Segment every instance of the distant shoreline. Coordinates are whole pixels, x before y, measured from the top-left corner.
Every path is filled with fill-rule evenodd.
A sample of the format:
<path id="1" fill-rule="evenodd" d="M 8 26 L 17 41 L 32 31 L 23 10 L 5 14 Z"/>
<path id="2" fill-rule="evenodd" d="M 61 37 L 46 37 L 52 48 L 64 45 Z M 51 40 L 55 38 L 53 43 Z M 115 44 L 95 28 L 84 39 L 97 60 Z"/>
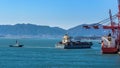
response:
<path id="1" fill-rule="evenodd" d="M 3 36 L 4 35 L 0 36 L 0 38 L 4 38 L 15 39 L 29 39 L 33 38 L 38 39 L 62 39 L 62 36 L 38 36 L 24 35 L 19 36 L 17 35 L 9 35 Z M 94 40 L 100 40 L 101 38 L 101 36 L 77 36 L 72 39 L 79 40 L 87 40 L 85 39 Z"/>

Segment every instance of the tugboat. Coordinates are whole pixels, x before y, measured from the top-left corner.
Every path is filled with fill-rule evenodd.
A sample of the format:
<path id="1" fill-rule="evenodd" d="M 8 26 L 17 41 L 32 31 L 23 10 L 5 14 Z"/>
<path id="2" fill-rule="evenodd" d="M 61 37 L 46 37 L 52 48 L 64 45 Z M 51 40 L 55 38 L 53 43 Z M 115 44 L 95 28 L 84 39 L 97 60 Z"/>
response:
<path id="1" fill-rule="evenodd" d="M 72 41 L 71 42 L 71 37 L 70 37 L 66 34 L 65 34 L 62 41 L 58 43 L 55 45 L 57 49 L 58 48 L 71 49 L 78 49 L 87 48 L 91 48 L 92 44 L 92 42 L 87 42 L 75 41 L 76 42 Z"/>
<path id="2" fill-rule="evenodd" d="M 23 47 L 25 45 L 20 45 L 16 39 L 16 44 L 14 45 L 8 45 L 11 47 Z"/>

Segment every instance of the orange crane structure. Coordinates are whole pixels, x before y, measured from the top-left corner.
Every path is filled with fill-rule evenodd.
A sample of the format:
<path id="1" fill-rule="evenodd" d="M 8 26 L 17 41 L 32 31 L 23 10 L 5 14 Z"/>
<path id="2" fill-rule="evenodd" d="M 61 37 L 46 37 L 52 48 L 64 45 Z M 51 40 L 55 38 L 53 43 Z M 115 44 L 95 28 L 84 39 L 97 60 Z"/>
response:
<path id="1" fill-rule="evenodd" d="M 114 53 L 118 53 L 120 50 L 120 0 L 118 0 L 118 13 L 112 16 L 111 10 L 109 10 L 109 15 L 110 17 L 109 18 L 99 22 L 99 23 L 94 24 L 93 27 L 95 29 L 99 29 L 99 24 L 103 24 L 109 21 L 109 25 L 103 25 L 103 29 L 106 29 L 111 30 L 112 33 L 108 33 L 110 34 L 108 36 L 104 36 L 102 37 L 101 46 L 102 44 L 101 49 L 102 53 L 109 53 L 107 54 Z M 83 28 L 90 29 L 91 27 L 86 25 L 82 27 L 85 27 Z M 112 20 L 117 19 L 118 19 L 118 22 L 115 22 Z"/>

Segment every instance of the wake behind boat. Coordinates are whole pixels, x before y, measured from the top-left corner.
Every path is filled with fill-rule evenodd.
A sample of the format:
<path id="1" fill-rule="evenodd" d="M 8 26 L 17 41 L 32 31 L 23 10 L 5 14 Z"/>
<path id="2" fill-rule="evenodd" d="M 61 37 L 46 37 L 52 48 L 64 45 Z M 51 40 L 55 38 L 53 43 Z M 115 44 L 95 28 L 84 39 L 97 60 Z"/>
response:
<path id="1" fill-rule="evenodd" d="M 16 44 L 12 45 L 8 45 L 11 47 L 23 47 L 25 45 L 20 45 L 16 39 Z"/>
<path id="2" fill-rule="evenodd" d="M 71 39 L 66 33 L 65 36 L 63 38 L 62 42 L 58 42 L 55 46 L 57 48 L 71 49 L 78 49 L 87 48 L 91 48 L 92 44 L 92 42 L 87 42 L 75 41 L 71 41 Z"/>

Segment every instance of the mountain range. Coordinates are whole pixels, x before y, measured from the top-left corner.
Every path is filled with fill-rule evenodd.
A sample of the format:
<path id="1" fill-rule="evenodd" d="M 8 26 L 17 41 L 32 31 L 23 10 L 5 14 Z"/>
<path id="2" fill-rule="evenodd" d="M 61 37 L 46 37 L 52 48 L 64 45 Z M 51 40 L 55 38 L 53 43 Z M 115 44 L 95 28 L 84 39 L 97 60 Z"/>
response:
<path id="1" fill-rule="evenodd" d="M 103 25 L 99 24 L 99 29 L 95 29 L 93 26 L 95 25 L 93 24 L 81 24 L 83 25 L 79 25 L 75 27 L 69 29 L 68 31 L 69 35 L 76 37 L 77 36 L 89 36 L 87 37 L 92 36 L 102 36 L 107 34 L 112 30 L 109 30 L 103 29 Z M 86 25 L 90 27 L 90 28 L 87 29 L 82 26 L 86 26 Z"/>
<path id="2" fill-rule="evenodd" d="M 31 24 L 16 24 L 14 25 L 0 25 L 0 36 L 11 37 L 15 36 L 16 37 L 32 37 L 47 38 L 59 38 L 63 36 L 64 34 L 68 33 L 69 35 L 74 37 L 79 36 L 92 36 L 96 35 L 97 36 L 101 36 L 108 33 L 108 32 L 107 30 L 103 30 L 103 28 L 97 29 L 92 28 L 90 29 L 86 29 L 82 27 L 87 24 L 78 25 L 78 26 L 71 28 L 67 30 L 57 27 L 44 26 Z M 92 26 L 92 24 L 88 25 L 91 26 Z M 102 27 L 102 25 L 99 26 Z"/>

